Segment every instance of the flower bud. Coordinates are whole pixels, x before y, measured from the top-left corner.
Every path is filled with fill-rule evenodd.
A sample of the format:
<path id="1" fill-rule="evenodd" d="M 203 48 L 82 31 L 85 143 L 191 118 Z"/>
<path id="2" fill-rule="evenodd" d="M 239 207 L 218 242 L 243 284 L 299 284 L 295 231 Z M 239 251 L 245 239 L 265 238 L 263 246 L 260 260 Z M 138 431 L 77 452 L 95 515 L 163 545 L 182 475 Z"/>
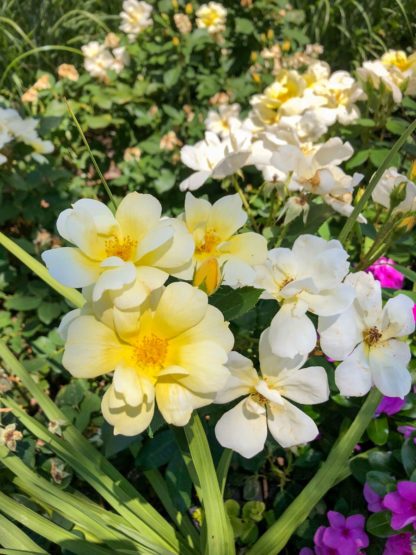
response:
<path id="1" fill-rule="evenodd" d="M 216 258 L 209 258 L 208 260 L 204 261 L 200 267 L 195 271 L 193 282 L 194 286 L 199 288 L 206 292 L 208 296 L 212 294 L 217 290 L 221 283 L 222 278 L 220 269 L 218 261 Z"/>

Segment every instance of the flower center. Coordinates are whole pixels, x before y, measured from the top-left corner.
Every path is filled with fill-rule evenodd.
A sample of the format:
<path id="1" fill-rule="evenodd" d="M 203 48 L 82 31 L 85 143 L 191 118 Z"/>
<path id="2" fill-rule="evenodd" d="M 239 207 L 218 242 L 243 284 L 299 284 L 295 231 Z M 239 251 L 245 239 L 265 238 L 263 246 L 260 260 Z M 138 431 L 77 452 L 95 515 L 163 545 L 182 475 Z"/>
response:
<path id="1" fill-rule="evenodd" d="M 168 340 L 159 337 L 152 333 L 152 334 L 142 337 L 136 344 L 133 351 L 133 355 L 134 363 L 140 368 L 149 370 L 153 373 L 155 373 L 163 368 L 167 356 L 168 348 Z"/>
<path id="2" fill-rule="evenodd" d="M 215 22 L 219 19 L 219 15 L 216 11 L 212 10 L 210 10 L 200 18 L 206 27 L 209 27 L 215 24 Z"/>
<path id="3" fill-rule="evenodd" d="M 204 236 L 203 241 L 198 244 L 196 249 L 198 254 L 206 255 L 207 254 L 212 254 L 215 250 L 217 246 L 221 241 L 221 240 L 217 233 L 213 230 L 207 229 Z"/>
<path id="4" fill-rule="evenodd" d="M 263 406 L 264 406 L 267 404 L 268 400 L 261 394 L 257 392 L 252 394 L 251 395 L 251 399 L 255 402 Z"/>
<path id="5" fill-rule="evenodd" d="M 374 345 L 381 339 L 382 335 L 382 334 L 375 325 L 372 327 L 364 331 L 363 335 L 364 341 L 370 347 Z"/>
<path id="6" fill-rule="evenodd" d="M 105 251 L 108 257 L 116 256 L 126 261 L 130 260 L 137 245 L 137 241 L 133 239 L 128 235 L 121 240 L 117 237 L 114 236 L 109 239 L 105 241 Z"/>

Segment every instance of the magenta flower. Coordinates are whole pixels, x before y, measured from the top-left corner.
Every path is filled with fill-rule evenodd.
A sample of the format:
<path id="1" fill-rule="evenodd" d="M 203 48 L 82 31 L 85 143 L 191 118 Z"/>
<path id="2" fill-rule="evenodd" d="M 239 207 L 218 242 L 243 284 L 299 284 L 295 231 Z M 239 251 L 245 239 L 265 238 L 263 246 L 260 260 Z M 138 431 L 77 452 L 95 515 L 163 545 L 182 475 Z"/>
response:
<path id="1" fill-rule="evenodd" d="M 384 497 L 383 502 L 384 507 L 392 512 L 391 527 L 395 530 L 399 530 L 411 524 L 416 523 L 416 483 L 409 481 L 403 481 L 397 483 L 397 491 L 389 493 Z"/>
<path id="2" fill-rule="evenodd" d="M 377 408 L 376 407 L 375 415 L 378 416 L 382 414 L 385 414 L 389 416 L 393 415 L 400 411 L 405 404 L 406 400 L 399 397 L 393 397 L 383 396 L 383 397 Z"/>
<path id="3" fill-rule="evenodd" d="M 392 266 L 395 264 L 393 260 L 385 257 L 381 257 L 375 262 L 370 266 L 368 267 L 366 271 L 372 273 L 375 279 L 376 279 L 380 282 L 382 287 L 394 289 L 402 289 L 404 281 L 404 276 L 397 270 Z"/>
<path id="4" fill-rule="evenodd" d="M 383 553 L 383 555 L 413 555 L 411 544 L 411 533 L 406 533 L 392 536 L 387 539 Z"/>
<path id="5" fill-rule="evenodd" d="M 384 510 L 382 503 L 382 497 L 380 496 L 366 483 L 363 490 L 364 497 L 367 502 L 368 506 L 368 510 L 375 513 Z"/>

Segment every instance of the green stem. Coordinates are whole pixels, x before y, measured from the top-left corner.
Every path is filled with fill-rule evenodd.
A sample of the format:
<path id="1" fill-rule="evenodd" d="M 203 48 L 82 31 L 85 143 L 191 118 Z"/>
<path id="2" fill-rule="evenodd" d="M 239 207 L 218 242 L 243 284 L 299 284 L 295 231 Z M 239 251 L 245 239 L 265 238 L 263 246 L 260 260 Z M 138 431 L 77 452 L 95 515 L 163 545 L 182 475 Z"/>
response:
<path id="1" fill-rule="evenodd" d="M 416 120 L 407 127 L 407 128 L 391 149 L 380 166 L 374 174 L 371 179 L 362 196 L 347 220 L 338 237 L 339 241 L 345 245 L 346 240 L 353 228 L 355 222 L 361 212 L 364 208 L 373 191 L 381 178 L 386 168 L 388 168 L 394 157 L 399 151 L 416 128 Z"/>
<path id="2" fill-rule="evenodd" d="M 381 395 L 378 390 L 373 389 L 368 396 L 350 427 L 342 437 L 340 437 L 330 452 L 326 460 L 312 479 L 281 516 L 254 545 L 249 551 L 247 555 L 273 555 L 281 553 L 294 532 L 306 519 L 313 508 L 334 485 L 345 471 L 345 465 L 354 447 L 359 441 L 368 426 L 381 399 Z"/>
<path id="3" fill-rule="evenodd" d="M 256 232 L 259 232 L 259 228 L 255 219 L 248 201 L 245 195 L 238 182 L 238 180 L 237 176 L 233 175 L 231 180 L 234 187 L 236 191 L 239 195 L 242 201 L 244 207 L 247 213 L 251 223 Z"/>
<path id="4" fill-rule="evenodd" d="M 117 209 L 117 205 L 111 191 L 109 186 L 103 175 L 93 154 L 83 131 L 67 99 L 64 98 L 68 111 L 74 122 L 81 136 L 83 142 L 89 153 L 90 157 L 100 179 L 115 210 Z"/>
<path id="5" fill-rule="evenodd" d="M 184 428 L 185 433 L 197 476 L 198 484 L 203 496 L 202 500 L 206 530 L 206 541 L 204 551 L 205 555 L 235 555 L 235 549 L 233 533 L 226 512 L 209 446 L 201 421 L 196 413 L 194 412 L 189 423 Z"/>

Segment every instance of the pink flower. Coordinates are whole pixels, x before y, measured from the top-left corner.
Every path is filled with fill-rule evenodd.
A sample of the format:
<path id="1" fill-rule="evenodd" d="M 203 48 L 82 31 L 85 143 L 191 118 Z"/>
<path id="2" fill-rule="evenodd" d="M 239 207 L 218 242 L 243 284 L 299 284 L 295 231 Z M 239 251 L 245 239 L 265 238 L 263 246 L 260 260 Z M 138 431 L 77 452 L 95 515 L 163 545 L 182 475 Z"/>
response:
<path id="1" fill-rule="evenodd" d="M 399 397 L 393 397 L 383 396 L 383 397 L 377 408 L 376 407 L 375 415 L 378 416 L 382 414 L 385 414 L 389 416 L 393 415 L 400 411 L 405 404 L 406 400 Z"/>
<path id="2" fill-rule="evenodd" d="M 380 282 L 382 287 L 394 289 L 402 289 L 405 277 L 397 270 L 392 266 L 395 264 L 393 260 L 385 257 L 381 257 L 375 262 L 370 266 L 368 267 L 366 271 L 372 273 L 375 279 L 376 279 Z"/>
<path id="3" fill-rule="evenodd" d="M 334 511 L 329 511 L 327 515 L 330 525 L 329 527 L 321 526 L 318 528 L 314 536 L 314 550 L 307 548 L 303 548 L 299 555 L 358 555 L 362 553 L 361 550 L 369 545 L 369 540 L 367 535 L 364 530 L 365 521 L 364 516 L 358 514 L 346 517 L 339 513 Z"/>
<path id="4" fill-rule="evenodd" d="M 392 512 L 391 527 L 395 530 L 399 530 L 411 524 L 416 523 L 416 483 L 409 481 L 402 481 L 397 483 L 397 491 L 389 493 L 384 497 L 383 502 L 384 507 Z"/>
<path id="5" fill-rule="evenodd" d="M 411 544 L 411 533 L 406 533 L 392 536 L 387 539 L 383 553 L 383 555 L 413 555 Z"/>
<path id="6" fill-rule="evenodd" d="M 367 502 L 368 506 L 368 510 L 371 512 L 381 512 L 384 508 L 382 504 L 382 497 L 380 496 L 366 483 L 363 490 L 364 497 Z"/>

